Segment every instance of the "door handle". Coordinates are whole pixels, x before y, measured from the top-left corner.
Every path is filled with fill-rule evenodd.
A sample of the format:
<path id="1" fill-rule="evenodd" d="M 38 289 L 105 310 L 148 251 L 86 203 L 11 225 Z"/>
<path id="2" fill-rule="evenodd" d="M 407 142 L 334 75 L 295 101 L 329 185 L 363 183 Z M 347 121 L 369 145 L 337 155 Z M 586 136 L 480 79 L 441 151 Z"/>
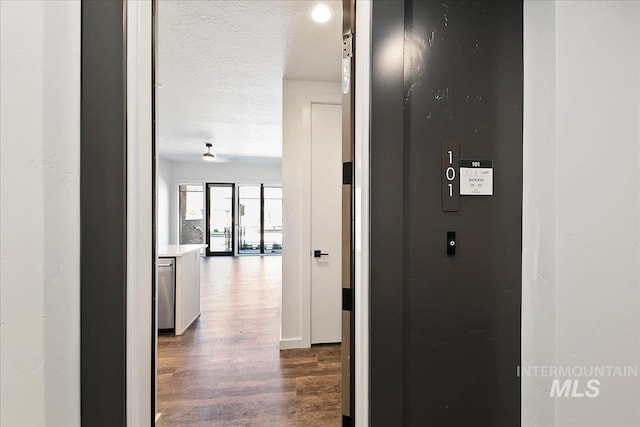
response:
<path id="1" fill-rule="evenodd" d="M 314 250 L 314 257 L 316 258 L 320 258 L 322 256 L 327 256 L 330 254 L 326 253 L 322 253 L 322 251 L 320 250 Z"/>

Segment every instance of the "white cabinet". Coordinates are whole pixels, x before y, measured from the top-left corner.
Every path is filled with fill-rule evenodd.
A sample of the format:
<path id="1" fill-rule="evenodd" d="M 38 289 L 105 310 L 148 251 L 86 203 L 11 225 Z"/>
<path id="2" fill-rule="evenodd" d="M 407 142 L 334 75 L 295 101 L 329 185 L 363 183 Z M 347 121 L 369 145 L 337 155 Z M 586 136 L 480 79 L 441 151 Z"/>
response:
<path id="1" fill-rule="evenodd" d="M 175 273 L 176 277 L 175 286 L 175 335 L 181 335 L 187 329 L 200 314 L 200 250 L 207 245 L 168 245 L 159 247 L 158 258 L 171 258 L 175 259 Z"/>

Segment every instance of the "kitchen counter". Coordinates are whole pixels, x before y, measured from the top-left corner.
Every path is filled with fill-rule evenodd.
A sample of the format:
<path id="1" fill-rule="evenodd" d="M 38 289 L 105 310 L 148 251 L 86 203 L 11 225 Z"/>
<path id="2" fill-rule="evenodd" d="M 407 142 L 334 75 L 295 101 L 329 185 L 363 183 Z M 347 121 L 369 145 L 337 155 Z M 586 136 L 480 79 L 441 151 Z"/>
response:
<path id="1" fill-rule="evenodd" d="M 170 258 L 175 259 L 175 306 L 174 317 L 175 321 L 174 330 L 175 335 L 181 335 L 200 315 L 200 250 L 207 246 L 203 244 L 193 244 L 189 245 L 163 245 L 158 247 L 158 258 Z"/>
<path id="2" fill-rule="evenodd" d="M 158 257 L 180 257 L 184 255 L 193 251 L 199 250 L 208 246 L 204 244 L 190 244 L 186 245 L 160 245 L 158 249 Z"/>

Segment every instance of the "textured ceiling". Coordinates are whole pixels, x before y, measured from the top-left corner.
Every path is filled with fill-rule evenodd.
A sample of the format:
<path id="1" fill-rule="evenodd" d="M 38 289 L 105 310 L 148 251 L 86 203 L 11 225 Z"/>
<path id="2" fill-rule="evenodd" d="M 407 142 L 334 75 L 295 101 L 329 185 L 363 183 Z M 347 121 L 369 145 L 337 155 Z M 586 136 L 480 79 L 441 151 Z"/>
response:
<path id="1" fill-rule="evenodd" d="M 163 0 L 158 2 L 157 114 L 159 151 L 162 157 L 176 161 L 199 161 L 205 150 L 205 141 L 210 141 L 220 161 L 234 161 L 279 162 L 282 151 L 282 79 L 340 82 L 341 64 L 341 1 L 322 1 L 333 10 L 333 19 L 324 25 L 311 21 L 310 12 L 317 1 L 222 0 L 202 1 L 177 1 Z"/>

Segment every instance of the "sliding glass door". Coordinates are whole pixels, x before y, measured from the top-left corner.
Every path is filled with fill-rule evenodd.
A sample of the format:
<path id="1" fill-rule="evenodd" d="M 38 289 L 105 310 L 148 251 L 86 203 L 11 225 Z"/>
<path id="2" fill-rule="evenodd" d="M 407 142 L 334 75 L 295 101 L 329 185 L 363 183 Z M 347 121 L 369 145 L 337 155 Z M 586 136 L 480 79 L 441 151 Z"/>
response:
<path id="1" fill-rule="evenodd" d="M 282 188 L 278 187 L 263 187 L 263 253 L 282 254 Z"/>
<path id="2" fill-rule="evenodd" d="M 235 234 L 234 229 L 235 218 L 234 199 L 234 195 L 235 189 L 234 184 L 216 184 L 208 183 L 206 186 L 206 217 L 207 255 L 233 255 Z"/>
<path id="3" fill-rule="evenodd" d="M 282 254 L 282 189 L 278 187 L 270 187 L 259 185 L 239 185 L 239 226 L 238 233 L 239 237 L 238 254 Z"/>
<path id="4" fill-rule="evenodd" d="M 261 226 L 262 222 L 261 215 L 261 185 L 243 185 L 239 187 L 239 239 L 238 254 L 261 254 L 262 239 Z"/>

